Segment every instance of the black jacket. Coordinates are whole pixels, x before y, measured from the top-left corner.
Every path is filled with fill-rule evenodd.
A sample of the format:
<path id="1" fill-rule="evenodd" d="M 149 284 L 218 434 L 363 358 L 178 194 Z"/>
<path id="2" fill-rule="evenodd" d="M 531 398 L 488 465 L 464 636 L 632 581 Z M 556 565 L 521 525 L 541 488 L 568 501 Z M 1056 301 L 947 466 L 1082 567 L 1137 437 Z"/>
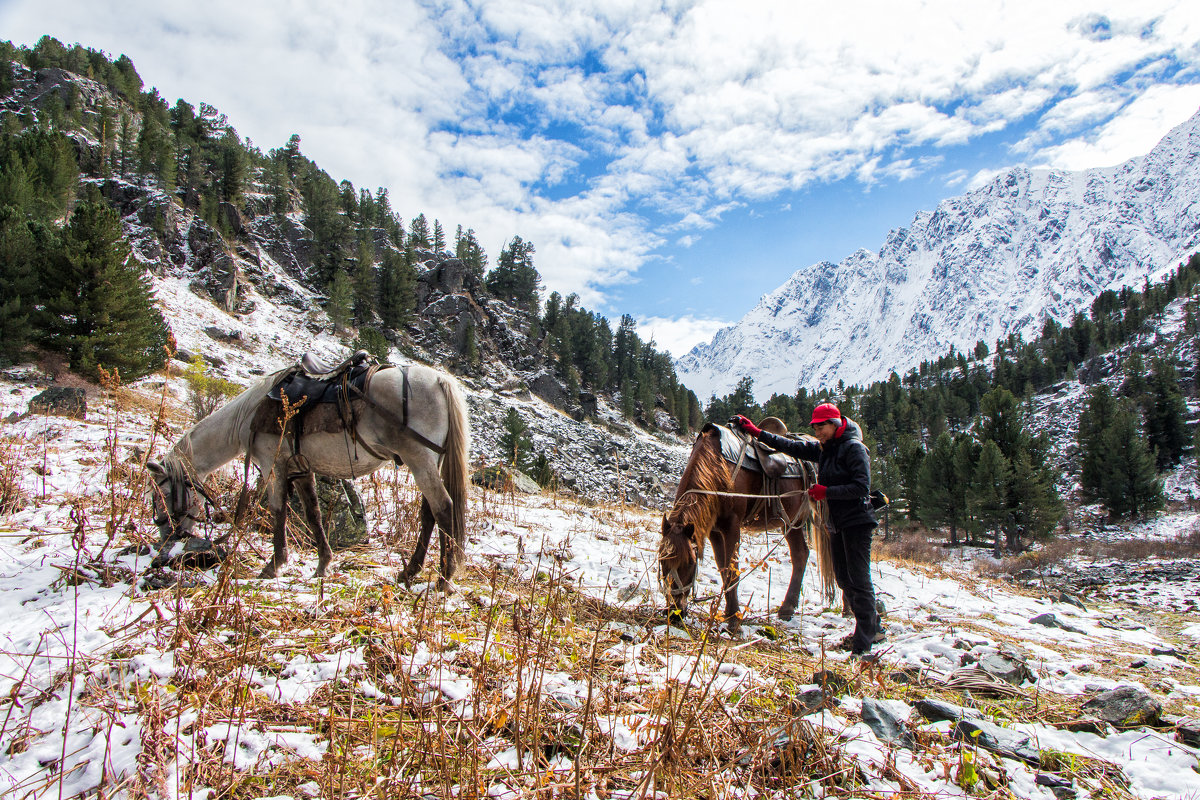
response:
<path id="1" fill-rule="evenodd" d="M 863 443 L 859 427 L 847 418 L 833 438 L 824 444 L 786 438 L 763 431 L 759 437 L 759 441 L 791 456 L 818 463 L 818 481 L 827 488 L 827 498 L 832 524 L 840 531 L 862 526 L 876 527 L 877 523 L 869 500 L 870 486 L 870 458 L 866 447 Z"/>

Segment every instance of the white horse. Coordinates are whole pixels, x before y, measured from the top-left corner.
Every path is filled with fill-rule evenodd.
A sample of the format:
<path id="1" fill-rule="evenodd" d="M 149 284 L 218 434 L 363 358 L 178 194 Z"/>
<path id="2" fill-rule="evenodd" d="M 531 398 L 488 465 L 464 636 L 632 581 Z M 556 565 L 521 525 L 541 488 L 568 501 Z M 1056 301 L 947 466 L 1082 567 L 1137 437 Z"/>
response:
<path id="1" fill-rule="evenodd" d="M 189 429 L 160 462 L 146 464 L 154 485 L 150 487 L 155 520 L 164 541 L 189 536 L 202 508 L 200 495 L 208 497 L 204 482 L 212 472 L 246 452 L 266 479 L 268 505 L 272 514 L 274 552 L 259 577 L 272 578 L 287 559 L 285 532 L 287 500 L 294 486 L 299 489 L 304 511 L 315 537 L 319 559 L 316 575 L 324 575 L 332 555 L 324 530 L 315 489 L 314 473 L 341 479 L 361 477 L 394 460 L 408 466 L 422 495 L 420 533 L 417 545 L 401 578 L 407 584 L 423 567 L 433 525 L 438 524 L 441 556 L 439 585 L 450 581 L 463 556 L 469 441 L 469 426 L 462 391 L 454 377 L 422 365 L 405 368 L 381 367 L 370 380 L 352 443 L 348 433 L 313 432 L 302 435 L 298 454 L 279 432 L 252 431 L 251 423 L 268 392 L 287 370 L 282 370 L 258 382 Z"/>

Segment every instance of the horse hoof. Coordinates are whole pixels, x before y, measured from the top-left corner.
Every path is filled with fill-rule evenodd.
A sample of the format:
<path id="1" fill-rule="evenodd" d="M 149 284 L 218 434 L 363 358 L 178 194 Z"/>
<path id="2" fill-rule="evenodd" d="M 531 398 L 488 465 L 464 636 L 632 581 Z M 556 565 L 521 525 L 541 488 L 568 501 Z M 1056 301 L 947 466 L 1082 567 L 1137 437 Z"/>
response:
<path id="1" fill-rule="evenodd" d="M 778 612 L 778 619 L 785 621 L 790 621 L 793 617 L 795 612 L 795 608 L 781 607 Z"/>
<path id="2" fill-rule="evenodd" d="M 272 566 L 268 566 L 263 568 L 258 577 L 261 579 L 271 579 L 276 577 L 276 571 Z"/>

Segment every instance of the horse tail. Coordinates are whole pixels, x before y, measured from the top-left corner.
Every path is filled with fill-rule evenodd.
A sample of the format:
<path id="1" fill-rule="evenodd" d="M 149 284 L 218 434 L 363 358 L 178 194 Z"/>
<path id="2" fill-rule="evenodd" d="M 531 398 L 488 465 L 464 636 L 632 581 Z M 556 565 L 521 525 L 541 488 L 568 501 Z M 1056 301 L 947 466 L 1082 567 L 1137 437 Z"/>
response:
<path id="1" fill-rule="evenodd" d="M 456 567 L 463 554 L 466 531 L 466 514 L 469 461 L 470 433 L 465 401 L 457 381 L 447 376 L 439 376 L 438 380 L 447 403 L 448 433 L 445 447 L 446 451 L 441 463 L 441 478 L 452 503 L 451 533 L 454 543 L 454 557 L 448 561 Z"/>
<path id="2" fill-rule="evenodd" d="M 836 584 L 833 560 L 833 549 L 831 545 L 830 526 L 828 519 L 828 508 L 826 500 L 813 504 L 813 513 L 810 517 L 813 547 L 821 581 L 822 596 L 827 607 L 834 604 L 836 597 Z"/>

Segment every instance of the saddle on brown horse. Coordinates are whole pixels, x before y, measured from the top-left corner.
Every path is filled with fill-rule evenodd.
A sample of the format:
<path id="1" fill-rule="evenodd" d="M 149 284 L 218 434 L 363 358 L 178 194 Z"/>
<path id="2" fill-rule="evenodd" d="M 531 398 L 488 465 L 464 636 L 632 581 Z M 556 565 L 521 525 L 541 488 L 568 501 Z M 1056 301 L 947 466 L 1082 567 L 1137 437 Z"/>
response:
<path id="1" fill-rule="evenodd" d="M 733 465 L 735 480 L 737 470 L 741 469 L 762 474 L 761 497 L 754 505 L 748 517 L 753 518 L 765 513 L 770 518 L 789 521 L 783 509 L 780 496 L 783 491 L 780 482 L 786 480 L 799 481 L 806 487 L 817 482 L 816 465 L 780 452 L 757 440 L 721 425 L 712 425 L 719 430 L 722 458 Z M 782 436 L 791 436 L 782 420 L 775 417 L 767 417 L 758 425 L 761 429 Z"/>

